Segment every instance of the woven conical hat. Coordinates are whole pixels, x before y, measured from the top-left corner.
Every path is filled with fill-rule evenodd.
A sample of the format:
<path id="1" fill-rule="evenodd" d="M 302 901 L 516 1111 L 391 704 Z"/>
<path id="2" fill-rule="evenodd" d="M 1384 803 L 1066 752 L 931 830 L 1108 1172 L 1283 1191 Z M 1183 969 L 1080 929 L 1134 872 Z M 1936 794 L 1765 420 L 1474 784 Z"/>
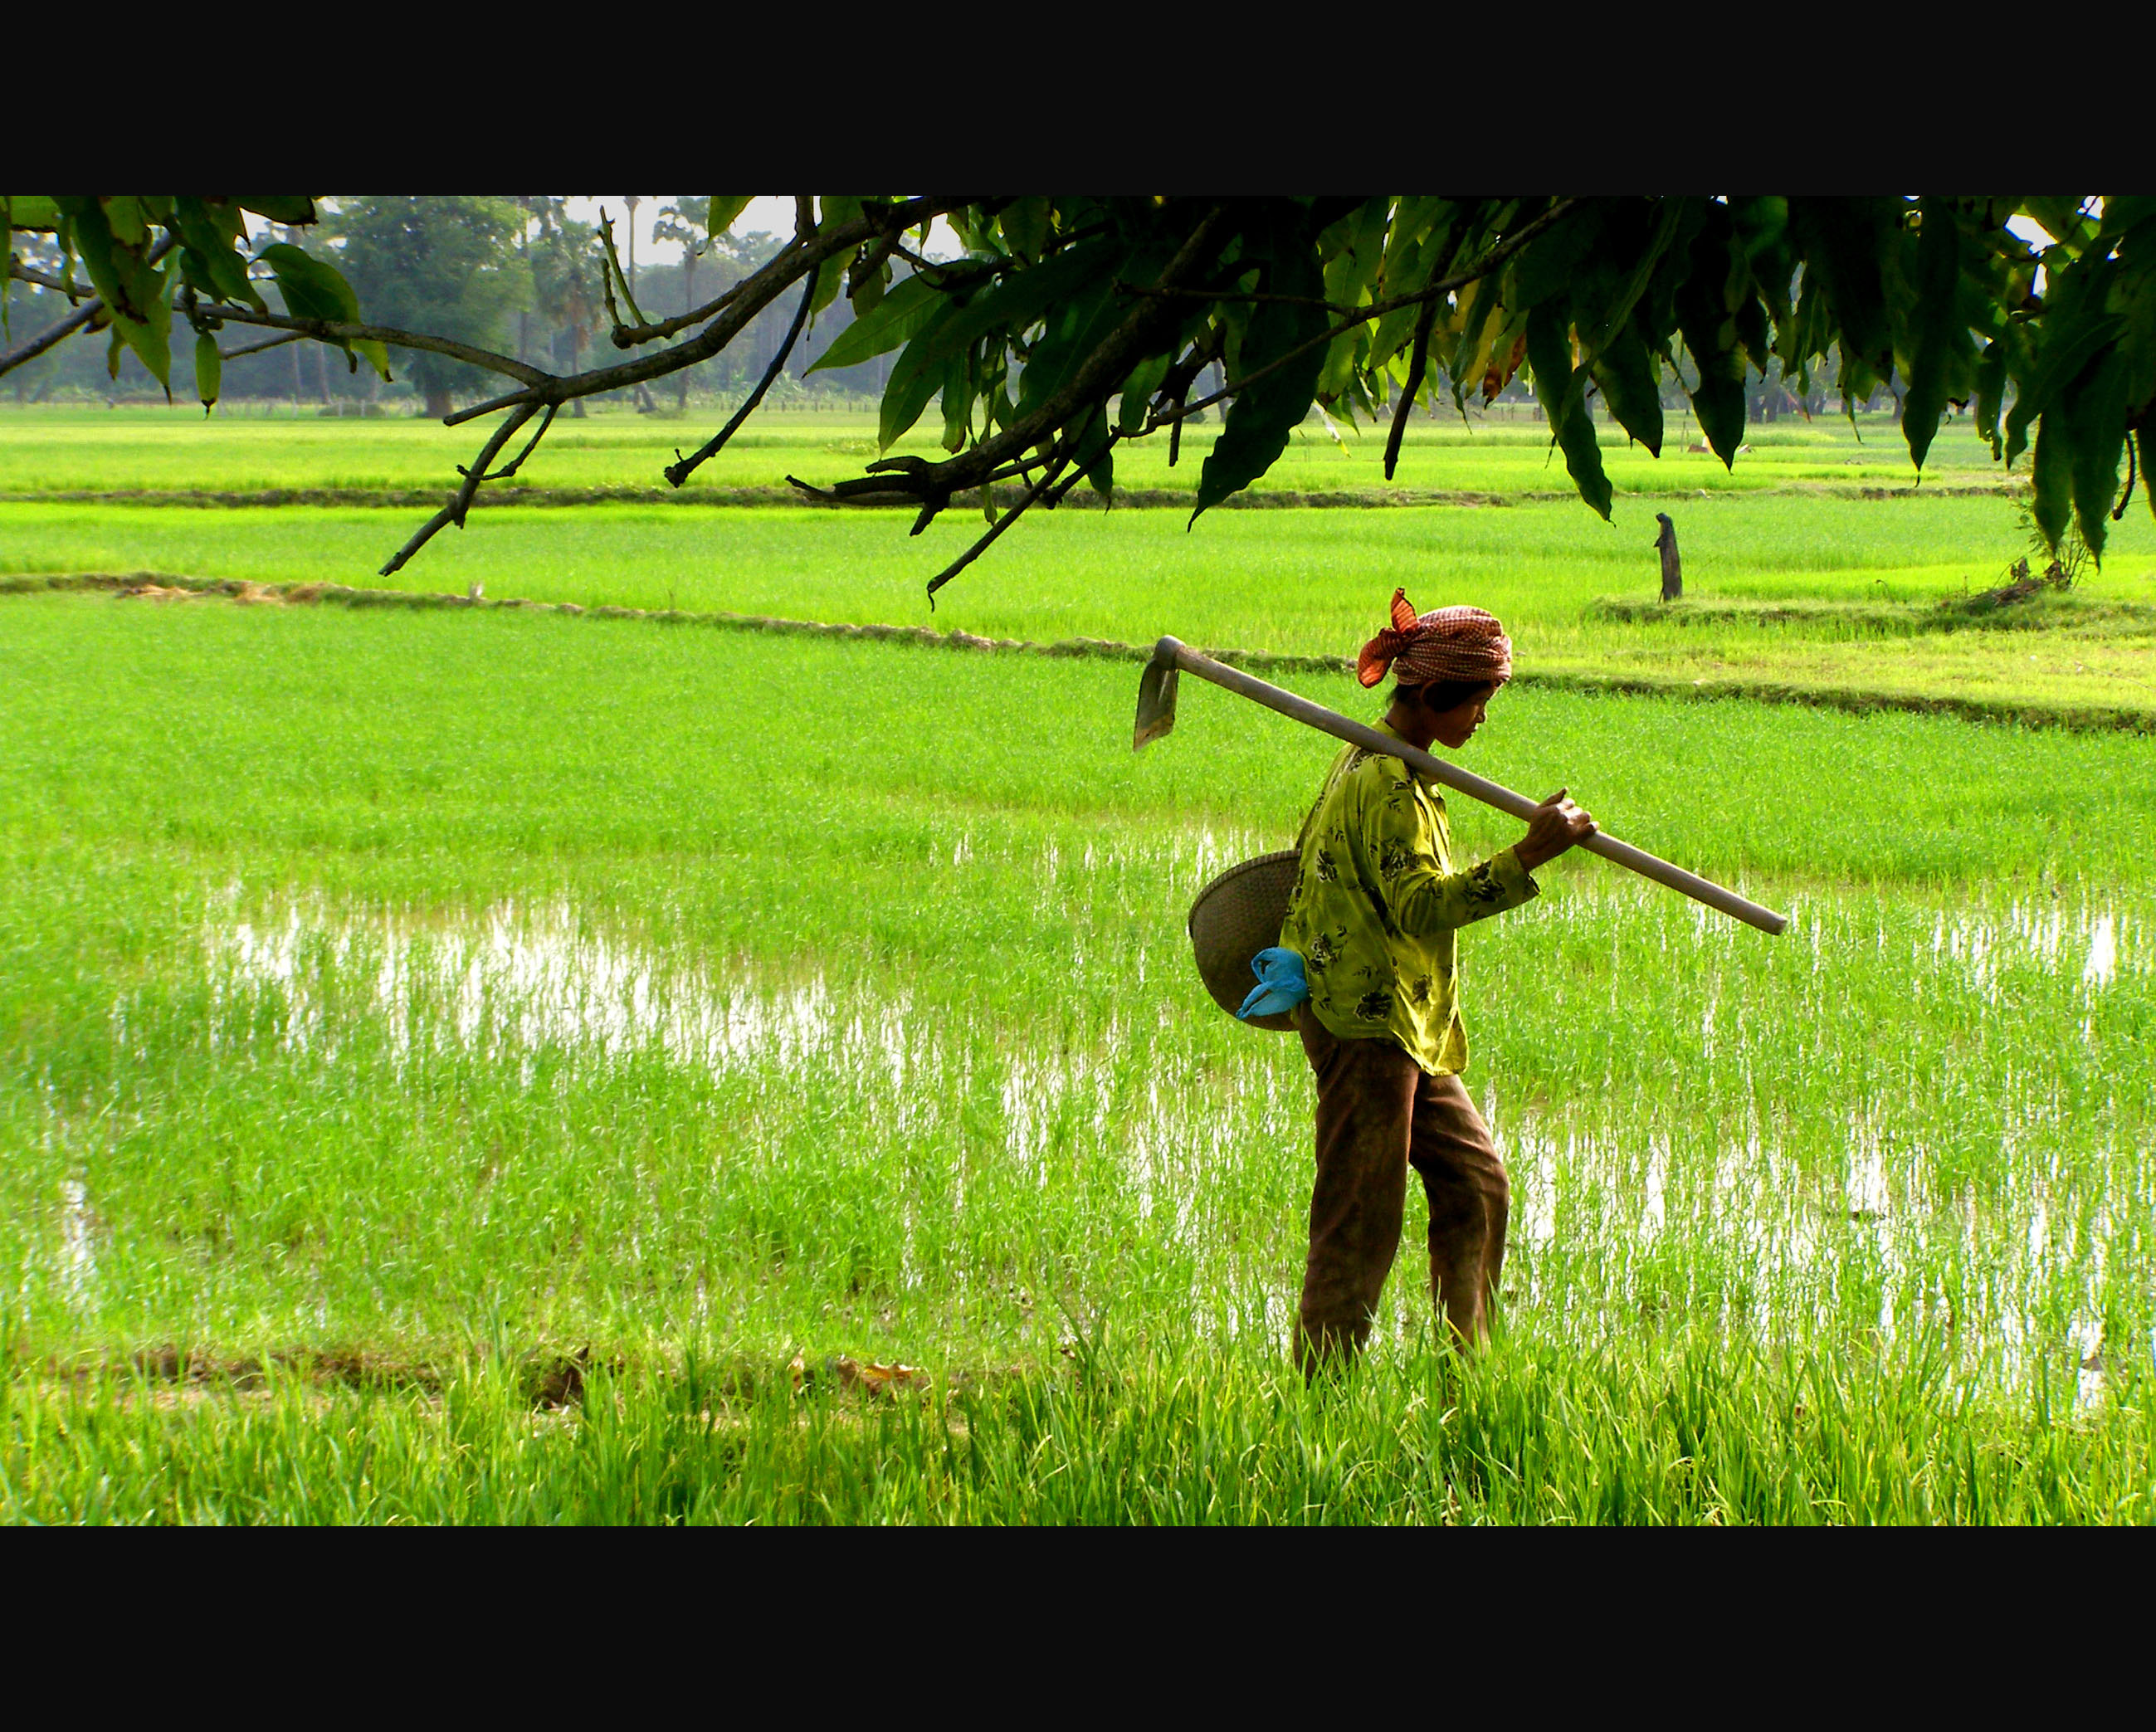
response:
<path id="1" fill-rule="evenodd" d="M 1298 851 L 1289 849 L 1246 861 L 1219 875 L 1200 892 L 1190 911 L 1187 924 L 1199 970 L 1209 994 L 1224 1010 L 1234 1015 L 1256 983 L 1251 960 L 1260 951 L 1276 946 L 1298 867 Z M 1287 1012 L 1247 1018 L 1249 1026 L 1286 1031 L 1295 1026 Z"/>

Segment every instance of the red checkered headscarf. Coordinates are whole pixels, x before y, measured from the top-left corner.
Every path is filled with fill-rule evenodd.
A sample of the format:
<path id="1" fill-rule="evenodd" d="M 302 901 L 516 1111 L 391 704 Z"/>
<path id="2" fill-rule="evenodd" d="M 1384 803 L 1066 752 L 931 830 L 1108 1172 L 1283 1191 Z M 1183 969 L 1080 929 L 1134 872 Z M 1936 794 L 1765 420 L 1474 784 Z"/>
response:
<path id="1" fill-rule="evenodd" d="M 1482 609 L 1466 605 L 1446 607 L 1419 615 L 1398 588 L 1391 604 L 1392 625 L 1363 646 L 1358 665 L 1358 678 L 1365 688 L 1378 685 L 1390 668 L 1400 683 L 1416 686 L 1436 681 L 1502 684 L 1512 676 L 1511 643 L 1497 619 Z"/>

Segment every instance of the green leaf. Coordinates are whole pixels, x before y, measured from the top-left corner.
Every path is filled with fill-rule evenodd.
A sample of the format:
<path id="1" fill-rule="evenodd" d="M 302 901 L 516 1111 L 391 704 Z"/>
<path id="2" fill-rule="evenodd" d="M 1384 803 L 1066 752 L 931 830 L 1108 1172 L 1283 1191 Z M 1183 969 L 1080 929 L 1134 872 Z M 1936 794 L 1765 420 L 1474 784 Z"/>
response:
<path id="1" fill-rule="evenodd" d="M 167 278 L 149 266 L 141 253 L 118 244 L 110 231 L 103 206 L 85 198 L 71 215 L 71 227 L 75 244 L 94 285 L 112 316 L 112 343 L 108 354 L 108 370 L 116 378 L 120 345 L 133 349 L 146 367 L 169 393 L 171 309 L 164 296 Z"/>
<path id="2" fill-rule="evenodd" d="M 279 243 L 264 248 L 259 256 L 270 268 L 290 316 L 340 322 L 358 322 L 357 299 L 341 274 L 332 266 L 289 243 Z"/>
<path id="3" fill-rule="evenodd" d="M 2097 296 L 2081 296 L 2078 305 L 2066 305 L 2066 297 L 2055 290 L 2053 306 L 2044 315 L 2046 324 L 2036 364 L 2029 377 L 2017 381 L 2016 403 L 2007 418 L 2006 461 L 2010 466 L 2023 448 L 2028 425 L 2044 414 L 2063 388 L 2080 374 L 2092 359 L 2118 337 L 2122 321 L 2087 306 Z"/>
<path id="4" fill-rule="evenodd" d="M 1105 284 L 1127 257 L 1125 247 L 1111 238 L 1105 237 L 1069 248 L 1040 266 L 1014 270 L 973 297 L 955 319 L 914 340 L 925 344 L 921 362 L 940 362 L 949 354 L 968 349 L 982 337 L 998 329 L 1011 336 L 1020 335 L 1050 311 Z M 902 368 L 915 361 L 912 344 L 897 365 Z"/>
<path id="5" fill-rule="evenodd" d="M 942 445 L 946 450 L 955 454 L 964 448 L 968 435 L 973 398 L 968 357 L 962 354 L 946 361 L 942 370 L 942 406 L 944 424 Z"/>
<path id="6" fill-rule="evenodd" d="M 1135 434 L 1145 423 L 1150 401 L 1164 380 L 1173 357 L 1165 352 L 1140 362 L 1127 378 L 1122 388 L 1117 429 L 1125 434 Z"/>
<path id="7" fill-rule="evenodd" d="M 295 195 L 234 195 L 233 201 L 244 210 L 261 216 L 274 223 L 291 226 L 307 226 L 319 220 L 312 197 Z"/>
<path id="8" fill-rule="evenodd" d="M 1032 344 L 1019 383 L 1020 410 L 1029 413 L 1055 394 L 1093 350 L 1129 313 L 1128 303 L 1115 293 L 1116 277 L 1111 275 L 1043 320 L 1041 333 Z M 1137 280 L 1151 280 L 1164 267 L 1165 258 L 1142 253 L 1131 267 Z"/>
<path id="9" fill-rule="evenodd" d="M 1393 298 L 1425 287 L 1466 206 L 1455 208 L 1451 199 L 1435 195 L 1409 195 L 1400 198 L 1394 207 L 1379 279 L 1381 298 Z"/>
<path id="10" fill-rule="evenodd" d="M 1399 363 L 1404 367 L 1420 311 L 1419 303 L 1396 309 L 1368 326 L 1366 367 L 1373 370 Z M 1448 311 L 1441 303 L 1435 316 L 1435 331 L 1444 330 Z M 1434 364 L 1441 364 L 1441 353 L 1434 345 L 1432 353 Z"/>
<path id="11" fill-rule="evenodd" d="M 812 316 L 823 311 L 836 299 L 852 259 L 849 254 L 842 252 L 828 257 L 819 267 L 809 305 Z M 860 196 L 828 195 L 822 198 L 819 232 L 841 227 L 860 217 L 864 200 Z"/>
<path id="12" fill-rule="evenodd" d="M 1505 311 L 1495 280 L 1486 277 L 1461 290 L 1461 330 L 1445 364 L 1456 406 L 1464 414 L 1466 393 L 1482 383 L 1496 341 L 1504 328 Z"/>
<path id="13" fill-rule="evenodd" d="M 945 301 L 925 275 L 914 275 L 891 289 L 873 309 L 861 314 L 836 337 L 829 348 L 808 367 L 808 372 L 853 366 L 896 348 L 910 340 Z"/>
<path id="14" fill-rule="evenodd" d="M 2059 403 L 2038 420 L 2032 467 L 2031 515 L 2047 546 L 2056 551 L 2065 532 L 2070 517 L 2071 503 L 2071 450 L 2072 442 L 2066 405 Z"/>
<path id="15" fill-rule="evenodd" d="M 150 224 L 141 198 L 128 195 L 103 195 L 97 200 L 103 211 L 115 244 L 136 251 L 146 250 L 150 239 Z"/>
<path id="16" fill-rule="evenodd" d="M 1664 437 L 1664 416 L 1660 398 L 1660 378 L 1654 356 L 1635 330 L 1627 329 L 1614 341 L 1604 346 L 1590 363 L 1592 373 L 1620 426 L 1658 458 Z"/>
<path id="17" fill-rule="evenodd" d="M 713 195 L 709 199 L 706 224 L 706 234 L 716 236 L 726 233 L 756 195 Z"/>
<path id="18" fill-rule="evenodd" d="M 1616 340 L 1647 288 L 1657 267 L 1679 234 L 1685 213 L 1683 199 L 1668 196 L 1658 200 L 1651 234 L 1623 288 L 1604 311 L 1597 329 L 1588 340 L 1589 347 L 1598 350 Z"/>
<path id="19" fill-rule="evenodd" d="M 1591 203 L 1576 206 L 1531 243 L 1518 258 L 1514 270 L 1510 302 L 1516 309 L 1532 310 L 1548 299 L 1568 291 L 1573 271 L 1604 236 L 1601 211 Z"/>
<path id="20" fill-rule="evenodd" d="M 2096 363 L 2073 388 L 2068 431 L 2075 513 L 2085 543 L 2100 562 L 2112 510 L 2119 488 L 2119 467 L 2125 437 L 2125 362 L 2115 351 Z"/>
<path id="21" fill-rule="evenodd" d="M 850 265 L 847 275 L 848 286 L 846 295 L 855 320 L 872 313 L 880 306 L 891 274 L 890 261 L 886 260 L 874 270 L 856 278 L 856 267 Z"/>
<path id="22" fill-rule="evenodd" d="M 1709 373 L 1691 393 L 1691 406 L 1710 446 L 1728 469 L 1733 469 L 1733 458 L 1742 443 L 1746 424 L 1747 401 L 1741 381 Z"/>
<path id="23" fill-rule="evenodd" d="M 887 381 L 880 405 L 879 437 L 880 450 L 886 451 L 916 424 L 942 385 L 942 362 L 906 366 L 916 347 L 924 343 L 939 327 L 950 322 L 962 309 L 956 301 L 940 296 Z"/>
<path id="24" fill-rule="evenodd" d="M 1810 278 L 1816 275 L 1825 296 L 1831 324 L 1839 332 L 1845 352 L 1855 352 L 1879 378 L 1892 367 L 1892 344 L 1881 260 L 1884 241 L 1894 233 L 1902 206 L 1900 200 L 1805 196 L 1789 199 L 1790 234 Z"/>
<path id="25" fill-rule="evenodd" d="M 61 219 L 60 208 L 51 198 L 38 195 L 15 195 L 7 199 L 8 226 L 13 229 L 49 232 L 57 229 Z"/>
<path id="26" fill-rule="evenodd" d="M 246 260 L 239 254 L 229 227 L 199 197 L 182 196 L 175 200 L 172 221 L 188 254 L 188 264 L 201 290 L 214 300 L 242 302 L 264 311 L 265 304 L 248 278 Z"/>
<path id="27" fill-rule="evenodd" d="M 1342 395 L 1363 365 L 1360 358 L 1370 336 L 1370 326 L 1363 323 L 1345 331 L 1327 345 L 1319 373 L 1318 395 L 1329 401 Z"/>
<path id="28" fill-rule="evenodd" d="M 339 270 L 290 244 L 279 243 L 264 249 L 259 257 L 270 267 L 290 316 L 343 323 L 360 323 L 357 296 Z M 392 378 L 385 347 L 376 339 L 355 339 L 337 342 L 348 356 L 355 353 L 367 359 L 385 381 Z"/>
<path id="29" fill-rule="evenodd" d="M 94 289 L 116 316 L 133 315 L 138 311 L 129 301 L 121 275 L 113 240 L 102 211 L 94 202 L 85 202 L 87 207 L 72 215 L 71 234 L 74 251 L 81 259 Z"/>
<path id="30" fill-rule="evenodd" d="M 1694 412 L 1712 450 L 1730 468 L 1743 439 L 1748 411 L 1743 381 L 1744 354 L 1727 302 L 1727 285 L 1732 272 L 1733 229 L 1727 207 L 1711 203 L 1690 249 L 1689 271 L 1677 291 L 1675 302 L 1680 331 L 1700 378 L 1690 393 Z"/>
<path id="31" fill-rule="evenodd" d="M 1585 372 L 1572 366 L 1572 347 L 1565 314 L 1560 303 L 1547 298 L 1528 315 L 1526 328 L 1528 363 L 1537 398 L 1542 403 L 1567 462 L 1568 470 L 1583 498 L 1607 521 L 1611 509 L 1612 489 L 1600 457 L 1594 427 L 1584 399 Z"/>
<path id="32" fill-rule="evenodd" d="M 1391 198 L 1381 197 L 1365 200 L 1347 218 L 1332 226 L 1322 240 L 1332 247 L 1322 271 L 1323 298 L 1342 306 L 1358 306 L 1366 301 L 1384 262 L 1384 249 Z"/>
<path id="33" fill-rule="evenodd" d="M 1110 426 L 1105 413 L 1092 413 L 1073 453 L 1071 462 L 1096 493 L 1111 502 L 1113 475 L 1112 442 Z"/>
<path id="34" fill-rule="evenodd" d="M 1987 344 L 1975 370 L 1975 415 L 1978 434 L 1990 445 L 1994 461 L 2003 455 L 2000 421 L 2007 372 L 2008 352 L 2005 340 L 1995 340 Z"/>
<path id="35" fill-rule="evenodd" d="M 1045 247 L 1050 231 L 1051 203 L 1048 197 L 1037 195 L 1016 198 L 1001 214 L 1001 232 L 1014 253 L 1029 262 L 1039 260 Z"/>
<path id="36" fill-rule="evenodd" d="M 206 418 L 220 393 L 222 359 L 215 337 L 206 332 L 198 336 L 195 346 L 195 379 L 197 393 L 204 407 Z"/>
<path id="37" fill-rule="evenodd" d="M 1313 404 L 1327 345 L 1311 342 L 1326 331 L 1329 321 L 1322 308 L 1265 302 L 1255 307 L 1242 338 L 1237 377 L 1247 377 L 1306 342 L 1312 342 L 1307 351 L 1240 393 L 1230 402 L 1222 434 L 1204 461 L 1191 522 L 1265 472 L 1281 455 Z M 1272 293 L 1316 297 L 1323 281 L 1308 244 L 1298 244 L 1291 230 L 1276 239 L 1268 290 Z"/>
<path id="38" fill-rule="evenodd" d="M 1958 290 L 1962 270 L 1962 235 L 1951 199 L 1928 196 L 1921 201 L 1922 224 L 1916 250 L 1915 296 L 1910 312 L 1902 427 L 1914 465 L 1921 470 L 1948 400 L 1958 393 L 1966 398 L 1969 338 L 1960 317 Z"/>
<path id="39" fill-rule="evenodd" d="M 2106 195 L 2098 239 L 2115 241 L 2143 223 L 2156 219 L 2156 195 Z"/>
<path id="40" fill-rule="evenodd" d="M 2145 418 L 2156 405 L 2156 208 L 2149 215 L 2131 227 L 2118 242 L 2117 283 L 2109 298 L 2124 322 L 2118 348 L 2127 360 L 2126 399 L 2131 416 Z M 2137 202 L 2156 207 L 2156 198 Z"/>
<path id="41" fill-rule="evenodd" d="M 1740 365 L 1756 366 L 1763 379 L 1767 372 L 1766 362 L 1772 356 L 1772 331 L 1768 315 L 1763 302 L 1748 283 L 1732 314 L 1734 332 L 1741 351 Z"/>
<path id="42" fill-rule="evenodd" d="M 1789 316 L 1789 293 L 1794 267 L 1789 239 L 1789 202 L 1786 197 L 1774 195 L 1732 196 L 1729 201 L 1740 249 L 1750 266 L 1752 278 L 1778 323 Z M 1758 362 L 1766 352 L 1763 344 L 1754 350 L 1754 361 Z"/>

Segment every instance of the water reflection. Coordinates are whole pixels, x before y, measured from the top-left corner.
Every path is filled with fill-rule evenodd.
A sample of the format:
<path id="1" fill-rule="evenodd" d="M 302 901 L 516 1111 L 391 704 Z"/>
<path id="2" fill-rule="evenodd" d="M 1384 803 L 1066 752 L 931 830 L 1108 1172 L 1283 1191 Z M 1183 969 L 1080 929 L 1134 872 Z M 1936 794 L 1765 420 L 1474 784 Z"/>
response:
<path id="1" fill-rule="evenodd" d="M 459 920 L 301 901 L 244 913 L 228 905 L 204 928 L 215 1039 L 231 1046 L 263 1040 L 328 1061 L 365 1032 L 399 1066 L 442 1052 L 504 1066 L 528 1087 L 541 1054 L 590 1066 L 654 1060 L 714 1077 L 768 1077 L 792 1089 L 809 1072 L 865 1147 L 952 1149 L 943 1190 L 902 1195 L 906 1285 L 927 1279 L 918 1241 L 963 1240 L 947 1219 L 1050 1194 L 1142 1225 L 1147 1244 L 1188 1254 L 1194 1310 L 1240 1329 L 1285 1328 L 1299 1272 L 1298 1206 L 1308 1158 L 1309 1082 L 1295 1042 L 1238 1040 L 1227 1062 L 1132 998 L 1080 1039 L 1038 1042 L 943 1007 L 929 1015 L 881 982 L 766 979 L 640 943 L 563 903 L 498 905 Z M 2071 1342 L 2086 1400 L 2104 1389 L 2102 1329 L 2114 1231 L 2137 1231 L 2133 1208 L 2076 1190 L 2115 1182 L 2059 1169 L 2056 1099 L 2025 1089 L 1999 1130 L 1995 1185 L 1940 1184 L 1936 1154 L 1909 1127 L 1938 1123 L 1934 1103 L 1875 1089 L 1829 1126 L 1793 1133 L 1751 1112 L 1715 1128 L 1653 1099 L 1610 1099 L 1605 1123 L 1583 1127 L 1510 1106 L 1486 1077 L 1483 1105 L 1514 1178 L 1512 1303 L 1624 1329 L 1655 1307 L 1786 1340 L 1862 1324 L 1887 1339 L 1928 1330 L 2010 1378 Z M 1788 939 L 1815 970 L 1951 970 L 1993 1001 L 2026 969 L 2062 980 L 2076 1006 L 2152 969 L 2144 923 L 2118 907 L 2061 907 L 2056 899 L 1886 919 L 1813 902 Z M 1748 1074 L 1762 1015 L 1717 973 L 1701 987 L 1701 1066 Z M 1616 949 L 1752 943 L 1702 909 L 1691 918 L 1656 917 L 1607 923 Z M 78 1291 L 94 1273 L 86 1197 L 69 1192 L 62 1258 Z M 1249 850 L 1245 838 L 1181 838 L 1178 872 L 1196 883 Z M 1426 1313 L 1412 1254 L 1392 1289 L 1398 1329 L 1419 1328 Z M 1246 1192 L 1250 1173 L 1276 1174 L 1261 1205 Z M 1902 1073 L 1902 1091 L 1935 1086 Z"/>
<path id="2" fill-rule="evenodd" d="M 95 1248 L 92 1241 L 92 1223 L 86 1187 L 79 1179 L 64 1180 L 60 1187 L 62 1200 L 60 1274 L 62 1288 L 70 1302 L 79 1306 L 88 1303 L 96 1271 Z"/>

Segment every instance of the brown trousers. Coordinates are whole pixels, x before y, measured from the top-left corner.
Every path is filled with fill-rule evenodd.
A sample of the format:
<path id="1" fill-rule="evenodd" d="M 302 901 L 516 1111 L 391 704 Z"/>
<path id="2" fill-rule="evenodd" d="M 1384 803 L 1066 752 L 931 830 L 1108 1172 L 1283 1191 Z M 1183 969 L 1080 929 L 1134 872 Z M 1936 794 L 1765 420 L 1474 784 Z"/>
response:
<path id="1" fill-rule="evenodd" d="M 1307 1375 L 1329 1359 L 1346 1358 L 1365 1344 L 1401 1238 L 1409 1167 L 1419 1174 L 1429 1203 L 1430 1277 L 1434 1303 L 1464 1344 L 1481 1339 L 1502 1264 L 1509 1205 L 1509 1183 L 1486 1127 L 1457 1076 L 1428 1076 L 1400 1047 L 1387 1039 L 1337 1039 L 1305 1005 L 1296 1011 L 1296 1023 L 1317 1081 L 1316 1172 L 1297 1334 L 1297 1357 Z"/>

